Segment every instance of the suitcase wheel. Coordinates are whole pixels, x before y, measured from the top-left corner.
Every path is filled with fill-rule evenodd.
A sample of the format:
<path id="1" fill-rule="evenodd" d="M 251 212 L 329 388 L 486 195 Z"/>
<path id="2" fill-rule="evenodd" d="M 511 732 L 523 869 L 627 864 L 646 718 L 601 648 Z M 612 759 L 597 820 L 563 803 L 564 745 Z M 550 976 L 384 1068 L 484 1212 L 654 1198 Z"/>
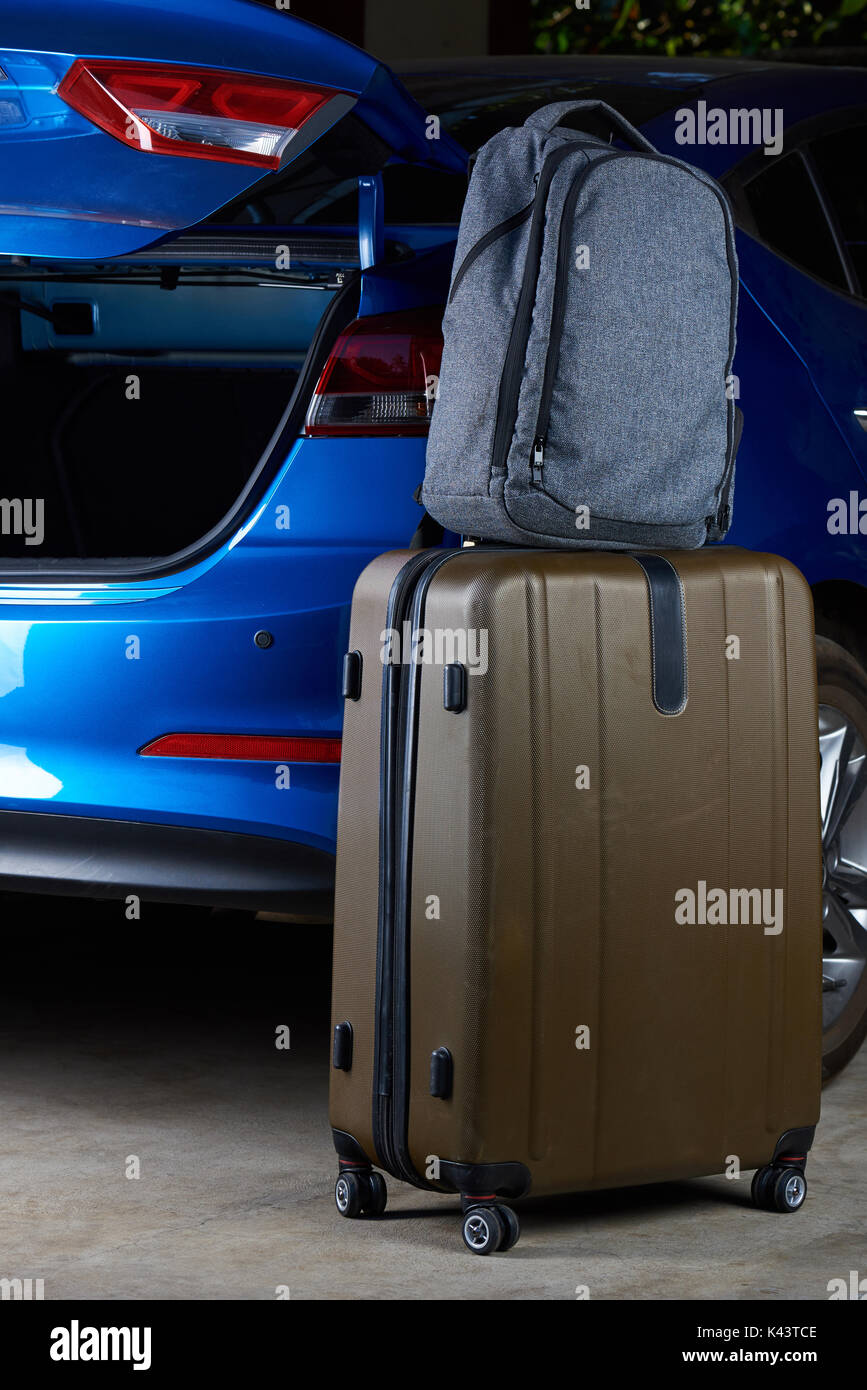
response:
<path id="1" fill-rule="evenodd" d="M 807 1181 L 802 1168 L 781 1164 L 771 1164 L 758 1169 L 752 1181 L 751 1193 L 754 1204 L 761 1209 L 786 1213 L 797 1211 L 803 1205 L 807 1192 Z"/>
<path id="2" fill-rule="evenodd" d="M 372 1170 L 344 1169 L 339 1174 L 335 1184 L 335 1203 L 340 1214 L 347 1218 L 354 1218 L 362 1214 L 373 1216 L 378 1216 L 385 1210 L 387 1202 L 387 1188 L 385 1180 L 381 1174 Z"/>
<path id="3" fill-rule="evenodd" d="M 373 1171 L 367 1176 L 368 1197 L 363 1206 L 363 1210 L 366 1215 L 377 1216 L 383 1213 L 387 1204 L 387 1187 L 385 1179 L 379 1172 Z"/>
<path id="4" fill-rule="evenodd" d="M 470 1206 L 464 1214 L 462 1232 L 465 1245 L 474 1254 L 485 1255 L 498 1251 L 504 1253 L 515 1245 L 521 1232 L 517 1216 L 511 1209 L 503 1205 L 491 1204 Z"/>

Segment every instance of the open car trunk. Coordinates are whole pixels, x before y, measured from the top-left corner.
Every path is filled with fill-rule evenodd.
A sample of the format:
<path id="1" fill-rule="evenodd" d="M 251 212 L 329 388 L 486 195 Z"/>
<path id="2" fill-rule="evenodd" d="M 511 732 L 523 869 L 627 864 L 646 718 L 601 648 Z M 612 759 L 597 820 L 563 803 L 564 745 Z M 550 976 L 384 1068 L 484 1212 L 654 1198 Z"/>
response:
<path id="1" fill-rule="evenodd" d="M 252 259 L 261 254 L 254 237 L 238 240 L 231 263 L 184 262 L 169 246 L 163 262 L 142 255 L 103 267 L 0 268 L 0 381 L 7 406 L 0 522 L 0 567 L 53 570 L 70 561 L 141 566 L 188 550 L 217 529 L 268 467 L 269 446 L 286 416 L 316 332 L 342 282 L 357 273 L 351 267 L 314 270 L 294 278 Z M 196 252 L 217 254 L 222 239 L 199 237 Z M 347 247 L 324 245 L 331 257 L 353 258 Z"/>
<path id="2" fill-rule="evenodd" d="M 329 306 L 350 302 L 359 271 L 403 253 L 385 240 L 381 173 L 388 165 L 463 174 L 467 155 L 445 132 L 431 140 L 428 117 L 388 70 L 369 55 L 284 11 L 235 0 L 217 0 L 203 25 L 199 0 L 156 0 L 141 6 L 122 0 L 46 0 L 40 7 L 7 7 L 0 53 L 0 390 L 5 408 L 0 513 L 0 571 L 65 575 L 79 568 L 140 569 L 185 563 L 252 508 L 280 442 L 283 460 L 315 367 L 319 324 L 330 321 Z"/>
<path id="3" fill-rule="evenodd" d="M 38 498 L 41 511 L 22 515 L 29 534 L 2 535 L 1 557 L 33 559 L 37 545 L 40 559 L 157 558 L 185 549 L 217 524 L 240 492 L 284 407 L 294 372 L 229 366 L 206 369 L 156 363 L 139 368 L 142 396 L 132 409 L 119 371 L 76 361 L 75 354 L 47 360 L 43 354 L 22 360 L 4 376 L 16 405 L 16 421 L 6 439 L 12 462 L 4 471 L 4 489 L 8 498 Z"/>

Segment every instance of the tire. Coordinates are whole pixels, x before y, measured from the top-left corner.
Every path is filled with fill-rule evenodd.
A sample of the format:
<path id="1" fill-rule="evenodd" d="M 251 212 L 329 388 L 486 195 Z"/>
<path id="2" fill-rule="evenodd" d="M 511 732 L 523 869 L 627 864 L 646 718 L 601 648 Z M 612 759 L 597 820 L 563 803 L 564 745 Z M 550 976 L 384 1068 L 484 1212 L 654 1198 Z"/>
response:
<path id="1" fill-rule="evenodd" d="M 819 636 L 816 641 L 820 732 L 824 876 L 823 885 L 823 1071 L 826 1079 L 840 1071 L 858 1050 L 867 1035 L 867 672 L 851 653 L 829 638 Z"/>
<path id="2" fill-rule="evenodd" d="M 336 1180 L 334 1193 L 336 1206 L 341 1216 L 350 1219 L 357 1217 L 361 1212 L 364 1199 L 367 1195 L 364 1178 L 354 1172 L 341 1172 Z"/>
<path id="3" fill-rule="evenodd" d="M 515 1246 L 520 1236 L 520 1224 L 517 1215 L 509 1206 L 499 1205 L 497 1209 L 504 1225 L 504 1237 L 499 1249 L 504 1254 Z"/>
<path id="4" fill-rule="evenodd" d="M 807 1182 L 804 1173 L 799 1169 L 788 1167 L 781 1167 L 776 1170 L 771 1195 L 772 1209 L 782 1213 L 793 1213 L 803 1205 L 807 1192 Z"/>
<path id="5" fill-rule="evenodd" d="M 364 1214 L 370 1216 L 379 1216 L 385 1211 L 387 1203 L 387 1188 L 385 1178 L 378 1172 L 374 1171 L 367 1176 L 367 1186 L 368 1190 L 363 1208 Z"/>
<path id="6" fill-rule="evenodd" d="M 498 1208 L 492 1205 L 472 1207 L 465 1213 L 462 1228 L 462 1237 L 467 1248 L 473 1253 L 479 1255 L 487 1255 L 501 1248 L 506 1232 L 506 1228 Z"/>
<path id="7" fill-rule="evenodd" d="M 760 1209 L 769 1210 L 769 1200 L 768 1196 L 769 1188 L 776 1174 L 773 1166 L 767 1165 L 758 1169 L 754 1175 L 751 1186 L 751 1197 L 754 1205 Z"/>

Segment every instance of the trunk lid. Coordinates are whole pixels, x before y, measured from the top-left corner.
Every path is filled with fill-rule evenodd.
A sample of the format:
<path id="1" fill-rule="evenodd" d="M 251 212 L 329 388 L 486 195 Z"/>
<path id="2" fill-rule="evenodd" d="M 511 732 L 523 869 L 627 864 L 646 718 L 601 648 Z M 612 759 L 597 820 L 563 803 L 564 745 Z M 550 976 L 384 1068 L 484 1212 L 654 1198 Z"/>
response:
<path id="1" fill-rule="evenodd" d="M 204 14 L 195 0 L 90 0 L 87 6 L 44 0 L 35 11 L 0 0 L 0 256 L 96 260 L 130 254 L 192 227 L 249 189 L 265 187 L 350 112 L 385 156 L 454 171 L 465 168 L 466 153 L 445 134 L 429 139 L 429 119 L 388 69 L 360 49 L 283 11 L 266 9 L 247 0 L 214 0 Z"/>

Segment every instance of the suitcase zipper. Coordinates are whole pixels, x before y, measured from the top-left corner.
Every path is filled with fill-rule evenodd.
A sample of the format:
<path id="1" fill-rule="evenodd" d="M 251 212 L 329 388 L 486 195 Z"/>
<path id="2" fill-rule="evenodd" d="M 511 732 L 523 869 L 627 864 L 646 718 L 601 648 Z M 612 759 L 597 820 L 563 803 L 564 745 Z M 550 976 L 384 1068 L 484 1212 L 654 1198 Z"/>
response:
<path id="1" fill-rule="evenodd" d="M 385 667 L 401 677 L 395 702 L 392 689 L 383 705 L 383 766 L 389 781 L 383 781 L 383 809 L 380 825 L 381 848 L 385 856 L 381 876 L 379 948 L 377 966 L 377 1001 L 374 1061 L 373 1144 L 384 1166 L 402 1179 L 417 1186 L 428 1186 L 413 1169 L 407 1146 L 408 1102 L 408 1005 L 409 900 L 416 705 L 416 690 L 421 666 Z M 398 627 L 409 614 L 413 628 L 420 628 L 424 597 L 434 573 L 461 551 L 441 551 L 420 555 L 416 563 L 410 562 L 394 584 L 388 607 L 387 627 Z"/>
<path id="2" fill-rule="evenodd" d="M 376 1031 L 374 1057 L 373 1138 L 378 1164 L 407 1182 L 421 1188 L 436 1187 L 414 1170 L 409 1151 L 409 999 L 408 995 L 411 861 L 418 687 L 421 665 L 385 668 L 402 676 L 396 701 L 383 702 L 383 769 L 388 761 L 389 783 L 383 782 L 383 800 L 391 814 L 380 819 L 380 847 L 387 837 L 388 865 L 383 861 L 380 879 L 380 926 L 377 963 Z M 413 629 L 421 629 L 427 590 L 437 571 L 463 551 L 437 551 L 421 554 L 405 566 L 393 585 L 387 612 L 387 627 L 398 627 L 408 615 Z M 387 940 L 382 927 L 391 921 Z"/>
<path id="3" fill-rule="evenodd" d="M 380 779 L 381 787 L 379 921 L 376 969 L 376 992 L 372 1116 L 374 1146 L 384 1166 L 396 1172 L 400 1171 L 392 1155 L 390 1142 L 394 1041 L 393 1007 L 394 921 L 394 870 L 396 785 L 398 780 L 399 763 L 397 742 L 403 693 L 403 667 L 386 665 L 383 672 L 382 695 Z M 414 586 L 417 577 L 431 562 L 430 553 L 422 552 L 410 560 L 399 573 L 392 588 L 387 608 L 386 629 L 399 629 L 406 609 L 406 598 Z"/>

